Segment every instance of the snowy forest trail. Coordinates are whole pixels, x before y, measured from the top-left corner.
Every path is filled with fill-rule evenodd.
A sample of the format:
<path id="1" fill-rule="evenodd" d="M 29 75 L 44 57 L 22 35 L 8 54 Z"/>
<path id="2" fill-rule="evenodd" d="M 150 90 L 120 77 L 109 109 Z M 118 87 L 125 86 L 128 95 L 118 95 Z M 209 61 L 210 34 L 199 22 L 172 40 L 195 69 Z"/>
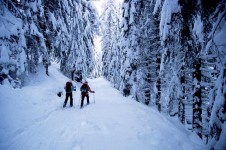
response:
<path id="1" fill-rule="evenodd" d="M 84 101 L 85 107 L 79 110 L 80 95 L 79 90 L 81 83 L 76 83 L 77 90 L 74 94 L 74 107 L 70 108 L 68 103 L 66 108 L 62 109 L 65 94 L 61 98 L 55 94 L 60 90 L 62 90 L 65 83 L 68 79 L 59 72 L 57 65 L 53 64 L 50 68 L 50 76 L 44 76 L 44 67 L 39 67 L 39 73 L 28 78 L 24 88 L 14 90 L 9 86 L 0 87 L 1 96 L 0 103 L 0 113 L 2 117 L 0 124 L 0 149 L 9 150 L 26 150 L 30 149 L 35 150 L 151 150 L 194 150 L 205 150 L 206 146 L 196 143 L 193 139 L 197 140 L 194 134 L 189 135 L 189 132 L 185 131 L 182 125 L 176 124 L 154 110 L 133 100 L 129 97 L 124 97 L 103 78 L 88 80 L 91 89 L 95 91 L 95 105 L 94 102 L 94 95 L 90 93 L 90 105 L 86 106 L 86 100 Z"/>

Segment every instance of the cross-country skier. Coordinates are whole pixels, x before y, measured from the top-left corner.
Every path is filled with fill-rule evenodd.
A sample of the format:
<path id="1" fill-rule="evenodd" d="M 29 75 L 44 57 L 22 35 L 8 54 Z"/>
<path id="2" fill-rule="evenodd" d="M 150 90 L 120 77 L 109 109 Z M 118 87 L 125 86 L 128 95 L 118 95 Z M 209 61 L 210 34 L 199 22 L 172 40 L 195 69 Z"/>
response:
<path id="1" fill-rule="evenodd" d="M 73 96 L 72 92 L 75 91 L 76 91 L 76 87 L 74 85 L 73 87 L 72 80 L 68 80 L 70 81 L 66 82 L 66 84 L 64 88 L 65 88 L 66 93 L 66 97 L 64 102 L 63 107 L 67 107 L 66 106 L 68 99 L 69 96 L 70 98 L 70 105 L 72 108 L 73 104 Z"/>
<path id="2" fill-rule="evenodd" d="M 89 86 L 87 81 L 85 81 L 81 87 L 80 89 L 81 93 L 81 104 L 80 108 L 84 107 L 83 106 L 83 103 L 86 96 L 87 99 L 87 104 L 89 104 L 89 92 L 94 93 L 96 92 L 94 91 L 92 91 Z"/>

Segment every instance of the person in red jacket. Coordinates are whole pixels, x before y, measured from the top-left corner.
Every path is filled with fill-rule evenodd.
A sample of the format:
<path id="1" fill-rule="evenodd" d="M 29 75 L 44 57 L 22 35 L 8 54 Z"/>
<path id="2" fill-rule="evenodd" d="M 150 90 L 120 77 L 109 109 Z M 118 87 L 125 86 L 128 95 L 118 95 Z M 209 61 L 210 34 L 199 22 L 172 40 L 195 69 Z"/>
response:
<path id="1" fill-rule="evenodd" d="M 89 86 L 87 81 L 85 81 L 81 87 L 80 89 L 81 93 L 81 104 L 80 108 L 84 107 L 83 106 L 83 103 L 86 96 L 87 99 L 87 106 L 89 103 L 89 92 L 94 93 L 96 92 L 94 91 L 92 91 Z"/>

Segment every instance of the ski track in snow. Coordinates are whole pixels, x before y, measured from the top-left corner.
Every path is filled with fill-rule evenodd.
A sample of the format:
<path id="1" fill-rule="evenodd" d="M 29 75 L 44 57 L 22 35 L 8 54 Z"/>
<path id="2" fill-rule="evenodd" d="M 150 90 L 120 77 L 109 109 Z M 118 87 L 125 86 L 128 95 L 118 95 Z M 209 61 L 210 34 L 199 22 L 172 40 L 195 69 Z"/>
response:
<path id="1" fill-rule="evenodd" d="M 79 110 L 80 94 L 78 93 L 81 83 L 76 83 L 77 90 L 74 94 L 74 107 L 70 108 L 68 103 L 66 108 L 62 109 L 65 94 L 60 98 L 56 96 L 57 91 L 63 90 L 65 82 L 69 79 L 64 76 L 56 69 L 57 65 L 53 64 L 49 69 L 50 77 L 42 75 L 45 68 L 39 67 L 40 72 L 28 78 L 26 87 L 12 91 L 15 93 L 10 95 L 10 87 L 0 87 L 0 94 L 4 96 L 0 100 L 0 114 L 5 116 L 0 124 L 0 149 L 9 150 L 88 150 L 172 150 L 203 150 L 208 149 L 202 144 L 193 143 L 189 136 L 189 132 L 185 131 L 182 126 L 179 128 L 173 124 L 167 118 L 156 111 L 133 100 L 129 97 L 125 98 L 117 90 L 112 88 L 110 84 L 102 78 L 88 80 L 90 85 L 91 89 L 95 91 L 95 105 L 94 102 L 94 95 L 90 93 L 90 105 L 86 106 L 86 100 L 84 101 L 85 107 Z"/>

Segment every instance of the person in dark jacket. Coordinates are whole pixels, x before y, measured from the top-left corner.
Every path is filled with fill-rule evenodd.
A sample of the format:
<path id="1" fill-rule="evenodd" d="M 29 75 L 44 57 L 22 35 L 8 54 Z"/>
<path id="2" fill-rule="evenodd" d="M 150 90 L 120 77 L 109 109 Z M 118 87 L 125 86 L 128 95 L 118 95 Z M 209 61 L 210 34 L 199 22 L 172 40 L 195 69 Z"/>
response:
<path id="1" fill-rule="evenodd" d="M 81 93 L 81 104 L 80 108 L 84 107 L 83 106 L 83 103 L 86 96 L 87 99 L 87 104 L 89 104 L 89 92 L 94 93 L 96 92 L 94 91 L 92 91 L 89 86 L 87 81 L 85 81 L 81 87 L 80 89 Z"/>
<path id="2" fill-rule="evenodd" d="M 64 88 L 65 88 L 66 93 L 66 97 L 64 102 L 63 107 L 67 107 L 66 106 L 68 99 L 69 96 L 70 98 L 70 105 L 72 108 L 73 104 L 73 96 L 72 92 L 75 91 L 76 91 L 76 87 L 74 86 L 73 85 L 71 80 L 69 80 L 66 84 Z"/>
<path id="3" fill-rule="evenodd" d="M 3 84 L 4 78 L 5 80 L 8 76 L 7 75 L 3 73 L 4 74 L 0 74 L 0 84 Z"/>

